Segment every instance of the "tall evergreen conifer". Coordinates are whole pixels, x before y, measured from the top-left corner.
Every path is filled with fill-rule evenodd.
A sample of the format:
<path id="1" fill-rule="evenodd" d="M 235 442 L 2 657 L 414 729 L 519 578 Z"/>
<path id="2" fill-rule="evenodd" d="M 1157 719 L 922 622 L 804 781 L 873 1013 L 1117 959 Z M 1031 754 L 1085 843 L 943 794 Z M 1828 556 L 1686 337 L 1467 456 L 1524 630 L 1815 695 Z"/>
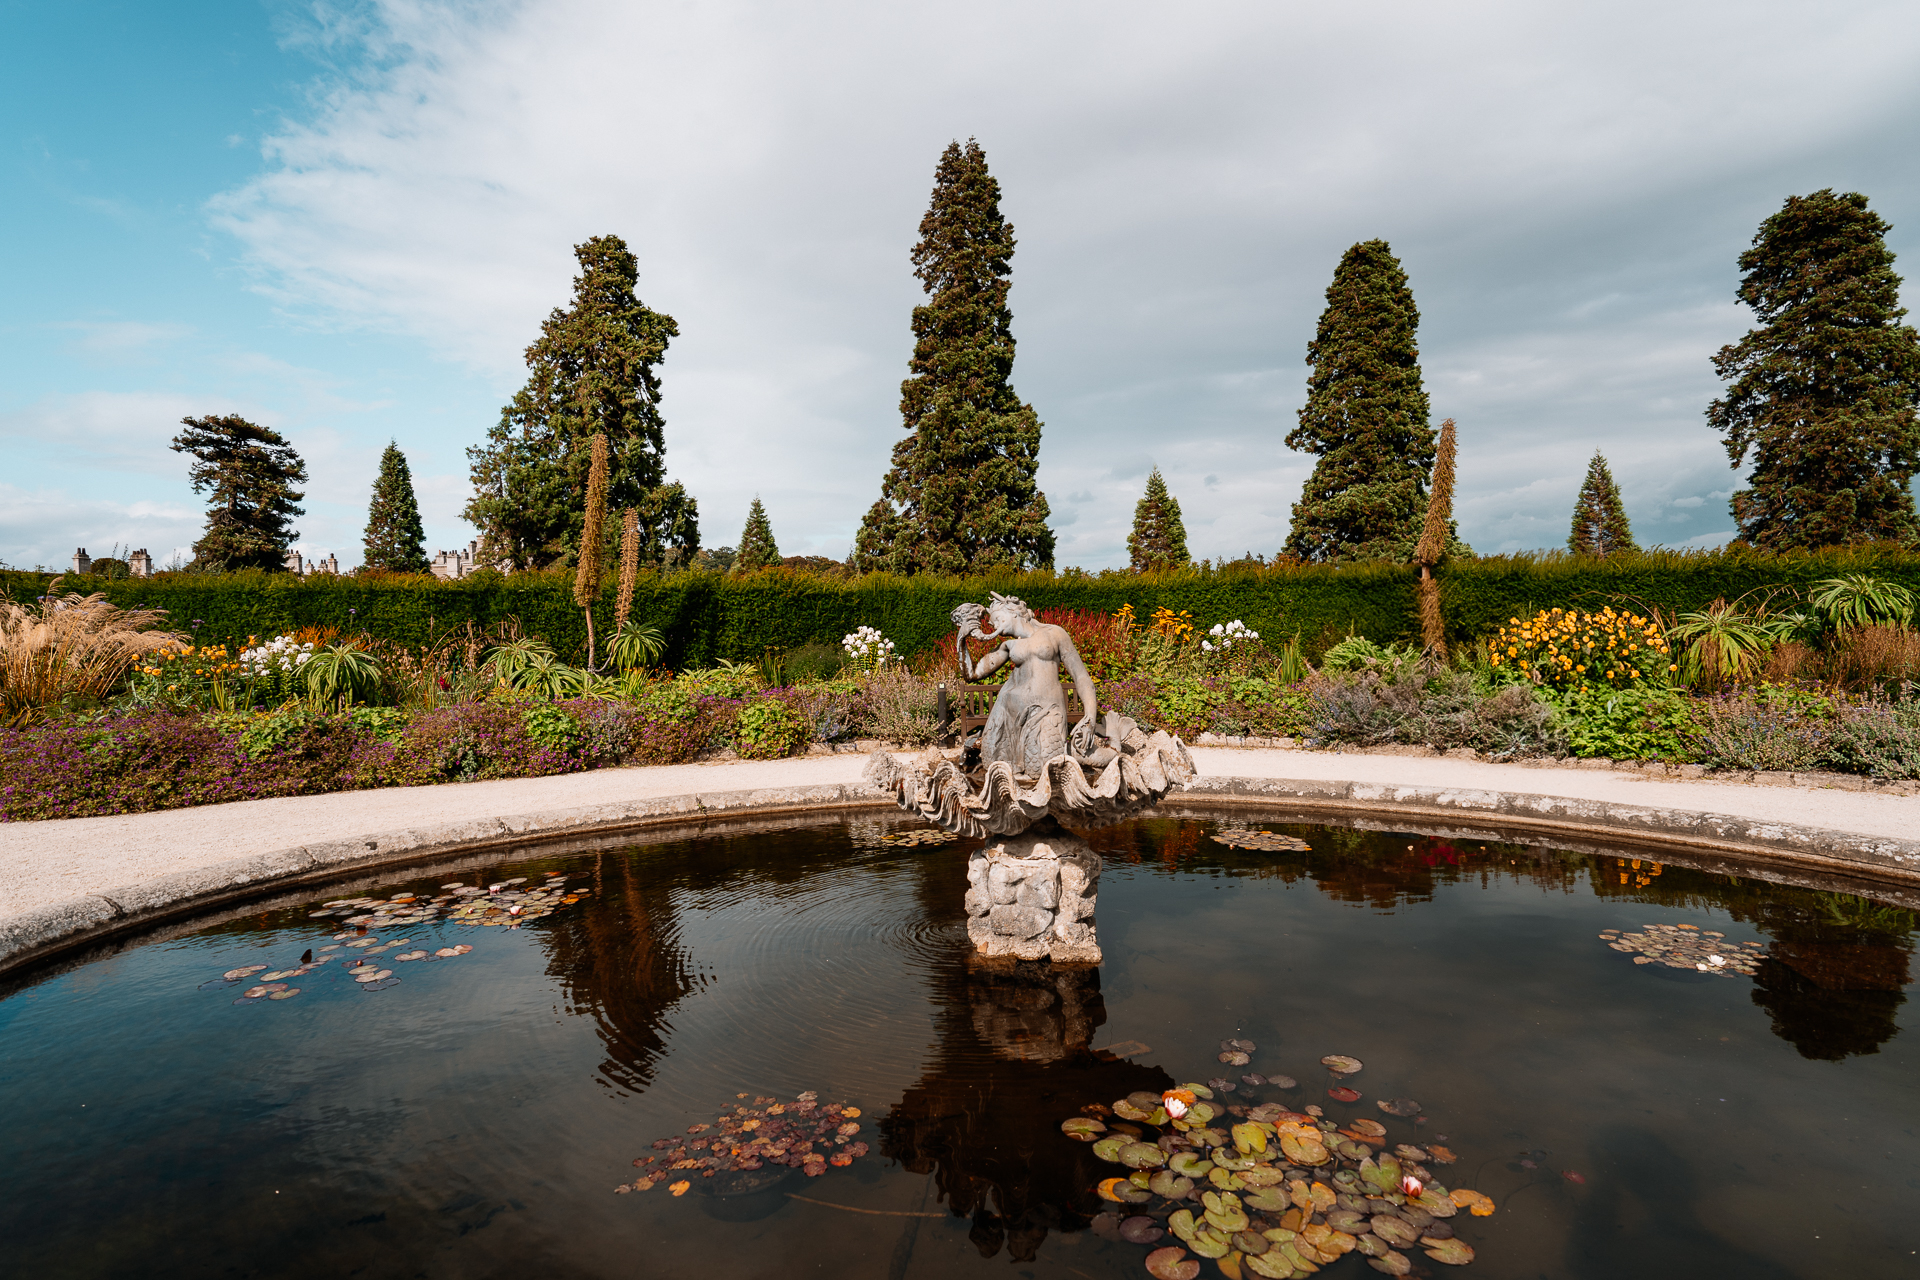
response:
<path id="1" fill-rule="evenodd" d="M 408 462 L 392 440 L 381 456 L 379 472 L 373 486 L 367 523 L 363 537 L 363 566 L 368 569 L 404 573 L 425 573 L 429 571 L 423 527 Z"/>
<path id="2" fill-rule="evenodd" d="M 1920 532 L 1908 484 L 1920 466 L 1920 338 L 1911 326 L 1900 324 L 1899 283 L 1884 237 L 1889 228 L 1858 193 L 1837 195 L 1829 189 L 1787 200 L 1781 211 L 1768 218 L 1738 262 L 1744 273 L 1738 296 L 1754 310 L 1762 325 L 1712 357 L 1716 372 L 1732 384 L 1706 411 L 1737 469 L 1753 453 L 1749 487 L 1734 493 L 1730 504 L 1742 540 L 1765 549 L 1805 548 L 1878 539 L 1912 541 Z"/>
<path id="3" fill-rule="evenodd" d="M 1574 554 L 1603 556 L 1622 551 L 1638 551 L 1619 491 L 1601 452 L 1595 451 L 1574 508 L 1568 547 Z"/>
<path id="4" fill-rule="evenodd" d="M 189 474 L 194 491 L 212 493 L 206 529 L 193 547 L 195 569 L 221 571 L 254 568 L 281 571 L 289 544 L 301 536 L 289 524 L 304 511 L 298 504 L 305 494 L 291 487 L 308 479 L 304 461 L 280 433 L 233 415 L 182 418 L 184 429 L 169 447 L 197 459 Z"/>
<path id="5" fill-rule="evenodd" d="M 1312 368 L 1307 402 L 1285 444 L 1320 457 L 1294 508 L 1286 552 L 1310 561 L 1409 559 L 1420 535 L 1426 507 L 1426 484 L 1436 451 L 1419 363 L 1416 333 L 1419 317 L 1405 272 L 1385 241 L 1373 240 L 1350 247 L 1336 269 L 1307 359 Z"/>
<path id="6" fill-rule="evenodd" d="M 916 343 L 900 405 L 908 435 L 895 445 L 891 469 L 857 536 L 854 560 L 860 570 L 961 573 L 1003 566 L 1023 568 L 1052 567 L 1054 538 L 1046 523 L 1050 507 L 1034 481 L 1042 425 L 1032 407 L 1021 402 L 1009 382 L 1015 351 L 1007 302 L 1015 237 L 999 210 L 999 188 L 977 143 L 950 144 L 939 161 L 933 195 L 911 258 L 930 301 L 912 311 Z"/>
<path id="7" fill-rule="evenodd" d="M 636 297 L 637 261 L 621 238 L 607 234 L 574 247 L 580 270 L 568 310 L 554 310 L 543 324 L 541 337 L 526 350 L 530 379 L 507 406 L 485 445 L 468 449 L 475 492 L 463 514 L 482 531 L 489 561 L 506 559 L 516 567 L 542 568 L 577 563 L 585 514 L 591 436 L 604 432 L 610 445 L 608 501 L 618 507 L 638 507 L 653 560 L 671 559 L 675 550 L 688 555 L 697 547 L 697 506 L 679 485 L 664 483 L 664 422 L 659 408 L 660 382 L 656 369 L 678 329 L 672 317 L 650 310 Z"/>
<path id="8" fill-rule="evenodd" d="M 1139 572 L 1186 567 L 1190 562 L 1179 503 L 1168 491 L 1161 473 L 1156 465 L 1149 475 L 1143 496 L 1136 505 L 1133 527 L 1128 540 L 1132 571 Z"/>
<path id="9" fill-rule="evenodd" d="M 747 572 L 781 563 L 781 557 L 760 498 L 755 496 L 731 567 L 734 572 Z"/>

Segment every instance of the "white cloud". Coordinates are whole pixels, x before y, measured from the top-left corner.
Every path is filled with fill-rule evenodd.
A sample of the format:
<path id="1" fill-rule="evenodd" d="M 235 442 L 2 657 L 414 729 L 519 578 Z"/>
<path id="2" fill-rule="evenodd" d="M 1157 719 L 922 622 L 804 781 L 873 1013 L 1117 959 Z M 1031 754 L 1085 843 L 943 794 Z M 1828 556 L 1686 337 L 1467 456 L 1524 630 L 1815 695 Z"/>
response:
<path id="1" fill-rule="evenodd" d="M 1920 9 L 1888 2 L 1749 5 L 1730 23 L 1723 4 L 1636 2 L 1610 6 L 1217 3 L 1197 6 L 980 3 L 955 11 L 866 0 L 823 8 L 728 0 L 678 6 L 570 0 L 468 6 L 389 0 L 358 30 L 333 17 L 308 36 L 347 70 L 318 90 L 311 113 L 268 138 L 266 172 L 214 202 L 215 220 L 239 238 L 259 286 L 308 320 L 411 334 L 507 390 L 542 315 L 567 297 L 571 243 L 608 231 L 625 235 L 642 260 L 642 296 L 682 325 L 666 367 L 670 468 L 701 497 L 709 544 L 732 540 L 754 492 L 765 496 L 783 550 L 842 555 L 888 461 L 917 290 L 905 262 L 941 146 L 973 134 L 985 145 L 1022 243 L 1015 267 L 1016 384 L 1048 423 L 1041 482 L 1056 496 L 1093 486 L 1109 509 L 1063 530 L 1061 562 L 1120 563 L 1136 488 L 1114 474 L 1149 454 L 1190 494 L 1195 552 L 1277 548 L 1308 463 L 1281 446 L 1303 392 L 1302 354 L 1335 261 L 1350 242 L 1386 236 L 1407 265 L 1424 315 L 1423 348 L 1437 415 L 1462 420 L 1462 531 L 1485 549 L 1558 544 L 1586 455 L 1606 449 L 1633 511 L 1670 509 L 1669 494 L 1725 482 L 1724 458 L 1699 416 L 1714 387 L 1706 356 L 1745 327 L 1731 298 L 1735 256 L 1784 195 L 1827 185 L 1863 189 L 1904 228 L 1920 188 L 1898 140 L 1919 99 Z"/>

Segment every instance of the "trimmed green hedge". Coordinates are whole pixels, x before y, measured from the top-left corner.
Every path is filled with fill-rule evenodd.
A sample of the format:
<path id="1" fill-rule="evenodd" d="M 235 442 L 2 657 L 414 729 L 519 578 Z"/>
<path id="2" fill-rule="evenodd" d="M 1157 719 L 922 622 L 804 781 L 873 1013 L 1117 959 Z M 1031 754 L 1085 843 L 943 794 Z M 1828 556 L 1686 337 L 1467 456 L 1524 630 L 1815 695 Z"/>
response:
<path id="1" fill-rule="evenodd" d="M 1313 657 L 1351 631 L 1385 642 L 1417 636 L 1415 571 L 1407 566 L 1369 565 L 1233 567 L 1160 574 L 1057 575 L 1042 573 L 970 579 L 873 575 L 847 580 L 780 568 L 738 577 L 693 572 L 641 578 L 633 615 L 661 627 L 668 637 L 667 662 L 676 667 L 746 659 L 816 641 L 834 644 L 861 624 L 878 626 L 905 655 L 951 637 L 950 610 L 964 600 L 984 601 L 990 589 L 1019 595 L 1036 608 L 1074 608 L 1110 613 L 1129 602 L 1142 623 L 1159 607 L 1189 612 L 1201 627 L 1238 618 L 1276 644 L 1297 633 Z M 571 600 L 571 574 L 482 575 L 459 583 L 420 578 L 307 577 L 250 572 L 230 575 L 163 574 L 151 579 L 105 581 L 69 576 L 65 589 L 100 590 L 122 607 L 166 609 L 177 627 L 205 643 L 235 642 L 323 624 L 415 645 L 471 623 L 482 629 L 513 618 L 575 662 L 585 655 L 585 621 Z M 1888 546 L 1781 556 L 1744 551 L 1696 554 L 1661 552 L 1594 560 L 1549 553 L 1456 561 L 1439 571 L 1450 637 L 1464 642 L 1535 608 L 1617 605 L 1678 611 L 1777 587 L 1795 588 L 1842 573 L 1870 573 L 1920 591 L 1920 557 Z M 52 575 L 0 572 L 0 588 L 20 599 L 43 593 Z M 595 611 L 597 629 L 610 630 L 614 595 L 611 579 Z"/>

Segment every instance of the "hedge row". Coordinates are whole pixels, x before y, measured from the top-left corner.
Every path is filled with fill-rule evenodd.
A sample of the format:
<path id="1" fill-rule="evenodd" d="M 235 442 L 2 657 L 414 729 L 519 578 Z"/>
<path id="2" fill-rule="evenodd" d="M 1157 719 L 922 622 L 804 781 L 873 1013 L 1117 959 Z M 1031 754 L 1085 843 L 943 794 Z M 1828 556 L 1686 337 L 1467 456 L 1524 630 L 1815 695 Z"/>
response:
<path id="1" fill-rule="evenodd" d="M 635 596 L 634 616 L 661 627 L 668 637 L 667 662 L 676 667 L 749 659 L 812 642 L 836 643 L 860 624 L 877 626 L 906 654 L 941 642 L 953 633 L 948 614 L 962 600 L 984 601 L 990 589 L 1020 595 L 1036 608 L 1075 608 L 1110 613 L 1129 603 L 1143 622 L 1159 607 L 1188 612 L 1201 627 L 1238 618 L 1274 643 L 1298 634 L 1311 657 L 1352 631 L 1384 642 L 1417 636 L 1415 571 L 1403 565 L 1231 567 L 1156 574 L 1029 574 L 982 578 L 900 577 L 882 574 L 840 579 L 780 568 L 742 576 L 688 573 L 643 577 Z M 101 590 L 122 607 L 167 609 L 173 624 L 205 643 L 242 642 L 310 625 L 327 625 L 410 644 L 514 619 L 574 662 L 585 656 L 585 626 L 567 574 L 482 575 L 459 583 L 420 578 L 308 577 L 250 572 L 230 575 L 165 574 L 137 581 L 68 577 L 66 589 Z M 1920 555 L 1879 546 L 1780 556 L 1752 552 L 1694 553 L 1657 552 L 1592 560 L 1551 553 L 1462 560 L 1441 568 L 1442 598 L 1451 638 L 1470 641 L 1515 615 L 1541 608 L 1613 605 L 1679 611 L 1849 573 L 1875 574 L 1920 592 Z M 0 572 L 0 588 L 18 599 L 44 592 L 51 575 Z M 611 625 L 614 591 L 610 580 L 594 613 L 602 635 Z"/>

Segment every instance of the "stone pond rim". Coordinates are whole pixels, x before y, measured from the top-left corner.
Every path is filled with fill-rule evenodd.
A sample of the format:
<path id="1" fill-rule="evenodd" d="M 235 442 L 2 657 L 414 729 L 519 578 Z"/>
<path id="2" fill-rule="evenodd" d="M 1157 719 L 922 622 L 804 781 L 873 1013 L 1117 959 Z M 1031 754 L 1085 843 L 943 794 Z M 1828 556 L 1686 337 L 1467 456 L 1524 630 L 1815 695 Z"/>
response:
<path id="1" fill-rule="evenodd" d="M 744 824 L 767 829 L 802 817 L 857 813 L 900 813 L 891 797 L 857 784 L 833 784 L 737 791 L 714 791 L 443 823 L 279 850 L 92 892 L 0 919 L 0 976 L 24 975 L 40 963 L 95 950 L 103 944 L 137 942 L 156 930 L 180 935 L 205 927 L 222 908 L 239 911 L 275 897 L 300 898 L 324 886 L 377 873 L 463 861 L 477 867 L 514 852 L 577 841 L 612 842 L 634 834 L 681 827 L 689 838 Z M 1496 838 L 1502 833 L 1655 853 L 1704 855 L 1801 876 L 1831 876 L 1888 887 L 1907 905 L 1920 905 L 1920 842 L 1704 811 L 1485 789 L 1335 780 L 1203 777 L 1168 797 L 1155 813 L 1188 816 L 1245 808 L 1338 822 L 1388 819 Z"/>

